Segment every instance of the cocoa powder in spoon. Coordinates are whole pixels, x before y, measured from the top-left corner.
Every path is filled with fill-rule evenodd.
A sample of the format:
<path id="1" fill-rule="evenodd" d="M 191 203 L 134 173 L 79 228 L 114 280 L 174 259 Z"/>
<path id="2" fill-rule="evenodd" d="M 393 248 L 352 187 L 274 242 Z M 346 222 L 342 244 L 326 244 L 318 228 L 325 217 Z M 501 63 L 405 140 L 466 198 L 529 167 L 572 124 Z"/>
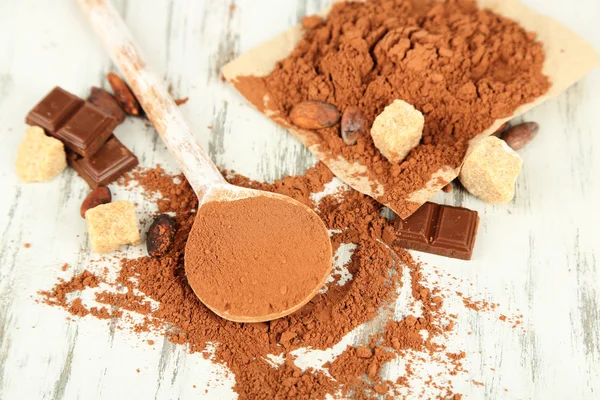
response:
<path id="1" fill-rule="evenodd" d="M 316 214 L 306 212 L 305 207 L 298 203 L 262 196 L 258 196 L 239 200 L 223 202 L 214 201 L 202 205 L 186 246 L 185 259 L 188 282 L 205 305 L 223 317 L 237 321 L 256 321 L 274 319 L 303 305 L 320 289 L 329 274 L 331 263 L 331 251 L 326 230 L 315 232 L 315 226 L 323 226 Z"/>

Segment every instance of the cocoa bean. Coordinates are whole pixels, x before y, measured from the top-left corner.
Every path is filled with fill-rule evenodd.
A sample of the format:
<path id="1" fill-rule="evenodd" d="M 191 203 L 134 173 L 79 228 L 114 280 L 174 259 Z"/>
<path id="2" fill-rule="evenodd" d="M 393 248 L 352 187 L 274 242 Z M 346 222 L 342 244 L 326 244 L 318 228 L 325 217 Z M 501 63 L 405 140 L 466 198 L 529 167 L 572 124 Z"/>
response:
<path id="1" fill-rule="evenodd" d="M 160 257 L 170 250 L 175 240 L 176 228 L 176 224 L 173 218 L 166 214 L 162 214 L 156 217 L 156 218 L 148 230 L 146 238 L 146 244 L 149 255 L 153 257 Z"/>
<path id="2" fill-rule="evenodd" d="M 351 146 L 356 144 L 360 136 L 365 136 L 367 132 L 366 124 L 366 119 L 363 113 L 356 106 L 349 106 L 343 113 L 341 121 L 341 135 L 345 144 Z"/>
<path id="3" fill-rule="evenodd" d="M 130 115 L 137 116 L 141 114 L 141 108 L 138 102 L 133 93 L 127 84 L 117 75 L 113 73 L 107 74 L 107 79 L 109 83 L 113 90 L 115 97 L 125 112 Z"/>
<path id="4" fill-rule="evenodd" d="M 526 145 L 538 134 L 539 130 L 539 124 L 535 122 L 526 122 L 514 126 L 505 131 L 502 138 L 513 150 L 518 150 L 522 148 Z"/>
<path id="5" fill-rule="evenodd" d="M 321 129 L 335 125 L 340 119 L 340 115 L 337 109 L 332 105 L 328 103 L 319 101 L 305 101 L 294 106 L 290 114 L 290 118 L 293 124 L 301 128 L 308 129 Z"/>
<path id="6" fill-rule="evenodd" d="M 91 191 L 88 195 L 84 200 L 80 208 L 80 214 L 82 218 L 85 218 L 85 213 L 90 209 L 102 204 L 106 204 L 111 202 L 112 198 L 110 190 L 104 186 L 99 186 Z"/>

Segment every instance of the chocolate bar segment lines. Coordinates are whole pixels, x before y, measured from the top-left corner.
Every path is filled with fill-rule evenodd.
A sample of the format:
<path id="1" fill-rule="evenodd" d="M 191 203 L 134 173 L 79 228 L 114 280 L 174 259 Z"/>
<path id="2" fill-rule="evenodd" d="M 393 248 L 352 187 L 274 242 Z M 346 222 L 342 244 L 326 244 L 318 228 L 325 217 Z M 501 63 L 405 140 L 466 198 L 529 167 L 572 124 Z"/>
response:
<path id="1" fill-rule="evenodd" d="M 76 113 L 79 108 L 84 104 L 83 100 L 59 87 L 55 87 L 52 91 L 45 96 L 27 115 L 25 122 L 32 126 L 39 126 L 44 129 L 47 133 L 53 134 L 60 129 L 69 118 Z"/>
<path id="2" fill-rule="evenodd" d="M 472 252 L 476 231 L 478 224 L 478 217 L 476 212 L 465 208 L 445 206 L 438 206 L 439 214 L 437 218 L 437 223 L 433 228 L 433 233 L 431 243 L 432 246 L 464 252 Z"/>
<path id="3" fill-rule="evenodd" d="M 73 153 L 69 154 L 68 159 L 70 166 L 88 183 L 91 188 L 95 188 L 101 185 L 106 185 L 112 182 L 121 176 L 126 172 L 138 165 L 138 158 L 122 144 L 117 138 L 113 136 L 103 145 L 97 153 L 90 157 L 81 157 Z"/>
<path id="4" fill-rule="evenodd" d="M 399 218 L 396 219 L 396 230 L 402 234 L 402 238 L 408 240 L 413 240 L 416 242 L 424 244 L 428 244 L 430 240 L 429 235 L 432 230 L 436 214 L 438 210 L 437 204 L 431 203 L 426 203 L 419 208 L 419 212 L 415 212 L 411 217 L 410 220 L 405 221 Z"/>
<path id="5" fill-rule="evenodd" d="M 442 205 L 427 202 L 412 215 L 404 220 L 397 218 L 395 223 L 396 237 L 394 244 L 401 247 L 449 257 L 467 260 L 471 259 L 479 221 L 477 212 L 465 208 Z"/>
<path id="6" fill-rule="evenodd" d="M 105 143 L 119 123 L 117 119 L 88 102 L 85 102 L 81 108 L 65 123 L 65 125 L 52 135 L 63 141 L 68 148 L 80 155 L 87 157 L 92 155 Z"/>

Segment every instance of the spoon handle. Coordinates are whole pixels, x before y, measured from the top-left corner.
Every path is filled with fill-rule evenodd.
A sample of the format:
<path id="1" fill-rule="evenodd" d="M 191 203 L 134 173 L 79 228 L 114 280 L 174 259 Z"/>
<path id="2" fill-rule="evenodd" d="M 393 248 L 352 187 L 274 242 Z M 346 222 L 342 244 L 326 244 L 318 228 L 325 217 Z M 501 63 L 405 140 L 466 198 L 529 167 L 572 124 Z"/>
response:
<path id="1" fill-rule="evenodd" d="M 142 57 L 138 48 L 127 27 L 109 0 L 77 0 L 111 58 L 118 67 L 162 139 L 172 154 L 178 161 L 187 179 L 200 198 L 204 195 L 211 186 L 224 184 L 225 180 L 194 137 L 182 114 L 166 89 L 163 82 L 152 72 Z"/>

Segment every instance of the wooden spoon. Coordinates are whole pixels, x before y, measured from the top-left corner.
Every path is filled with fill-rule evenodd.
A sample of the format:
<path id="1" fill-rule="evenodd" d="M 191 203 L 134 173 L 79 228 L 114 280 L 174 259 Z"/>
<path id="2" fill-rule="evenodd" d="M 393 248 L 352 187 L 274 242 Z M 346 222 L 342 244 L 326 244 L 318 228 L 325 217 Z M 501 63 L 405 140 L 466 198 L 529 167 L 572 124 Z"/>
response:
<path id="1" fill-rule="evenodd" d="M 188 181 L 198 196 L 199 204 L 196 219 L 186 247 L 185 268 L 190 283 L 195 293 L 204 304 L 221 317 L 237 322 L 255 322 L 272 320 L 294 312 L 308 302 L 323 285 L 330 272 L 332 262 L 331 245 L 326 227 L 319 217 L 308 207 L 286 196 L 238 187 L 227 183 L 193 136 L 179 109 L 161 82 L 149 69 L 124 23 L 112 5 L 107 0 L 77 0 L 115 63 L 119 68 L 151 121 L 171 153 L 178 161 Z M 205 232 L 200 230 L 204 210 L 210 209 L 211 214 L 228 205 L 250 199 L 261 200 L 268 199 L 275 213 L 284 210 L 301 216 L 306 226 L 301 233 L 295 224 L 281 218 L 275 219 L 261 218 L 261 232 L 257 235 L 253 226 L 237 226 L 233 228 L 248 230 L 242 234 L 247 238 L 259 240 L 273 232 L 287 232 L 291 238 L 306 232 L 307 227 L 316 245 L 313 249 L 299 243 L 281 243 L 281 254 L 256 254 L 258 262 L 251 265 L 258 267 L 262 259 L 284 258 L 276 270 L 252 271 L 252 282 L 236 284 L 220 288 L 218 279 L 225 279 L 227 273 L 241 273 L 248 265 L 209 263 L 202 257 L 202 252 L 209 249 L 198 248 L 197 244 L 213 243 L 216 238 L 207 238 Z M 251 310 L 241 305 L 236 307 L 231 305 L 243 303 L 252 303 L 257 294 L 261 296 L 269 306 Z M 220 260 L 243 259 L 243 251 L 236 249 L 240 254 L 216 254 L 213 259 Z M 304 261 L 304 257 L 313 261 L 309 268 L 298 268 L 299 263 Z M 289 289 L 294 289 L 295 297 L 280 301 Z M 210 285 L 197 280 L 202 276 L 212 279 Z M 217 246 L 209 251 L 228 251 Z M 246 215 L 245 222 L 252 221 L 253 215 Z M 262 241 L 273 252 L 269 241 Z M 285 260 L 292 253 L 295 260 Z M 252 214 L 255 207 L 251 206 L 248 213 Z"/>

